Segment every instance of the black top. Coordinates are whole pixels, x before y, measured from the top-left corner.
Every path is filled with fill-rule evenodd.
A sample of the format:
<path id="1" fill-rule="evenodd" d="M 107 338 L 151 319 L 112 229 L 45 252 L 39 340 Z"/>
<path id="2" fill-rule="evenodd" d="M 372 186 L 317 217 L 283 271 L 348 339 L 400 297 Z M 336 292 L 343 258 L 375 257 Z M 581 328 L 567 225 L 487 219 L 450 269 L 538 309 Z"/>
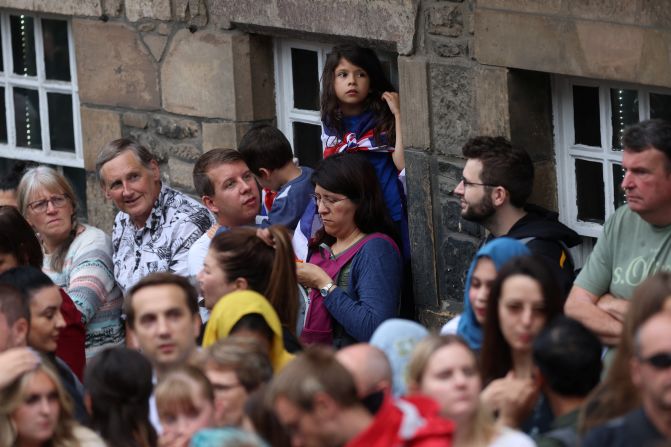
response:
<path id="1" fill-rule="evenodd" d="M 664 438 L 648 418 L 643 409 L 639 408 L 619 418 L 610 421 L 589 431 L 585 436 L 581 447 L 600 447 L 604 446 L 615 447 L 654 447 L 661 444 L 664 440 Z"/>

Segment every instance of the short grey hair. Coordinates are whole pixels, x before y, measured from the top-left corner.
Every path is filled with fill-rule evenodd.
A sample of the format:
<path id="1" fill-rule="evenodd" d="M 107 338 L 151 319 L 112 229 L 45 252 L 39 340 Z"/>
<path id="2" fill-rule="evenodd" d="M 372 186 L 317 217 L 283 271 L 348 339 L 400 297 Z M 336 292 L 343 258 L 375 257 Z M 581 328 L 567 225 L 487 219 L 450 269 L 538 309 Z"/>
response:
<path id="1" fill-rule="evenodd" d="M 98 155 L 95 166 L 96 175 L 101 186 L 105 187 L 105 182 L 101 174 L 102 167 L 108 162 L 112 160 L 126 151 L 129 151 L 135 155 L 140 162 L 146 169 L 150 169 L 152 161 L 157 161 L 153 153 L 149 151 L 146 147 L 134 140 L 129 138 L 121 138 L 109 142 L 102 147 Z"/>

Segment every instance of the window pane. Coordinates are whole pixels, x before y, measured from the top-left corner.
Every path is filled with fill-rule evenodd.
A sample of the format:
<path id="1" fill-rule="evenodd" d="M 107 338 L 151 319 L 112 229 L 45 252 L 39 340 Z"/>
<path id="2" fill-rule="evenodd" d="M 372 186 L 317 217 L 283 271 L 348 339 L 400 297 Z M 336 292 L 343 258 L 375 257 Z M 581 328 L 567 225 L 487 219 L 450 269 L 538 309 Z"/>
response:
<path id="1" fill-rule="evenodd" d="M 624 170 L 620 164 L 612 164 L 614 201 L 613 205 L 616 210 L 620 206 L 625 204 L 626 200 L 624 192 L 621 187 L 622 182 L 624 177 Z"/>
<path id="2" fill-rule="evenodd" d="M 638 98 L 638 94 L 636 90 L 617 89 L 610 89 L 611 106 L 612 140 L 612 147 L 616 150 L 622 150 L 622 137 L 626 127 L 639 122 Z"/>
<path id="3" fill-rule="evenodd" d="M 599 101 L 599 91 L 598 87 L 573 86 L 573 106 L 574 118 L 575 144 L 581 144 L 590 146 L 601 147 L 600 126 Z"/>
<path id="4" fill-rule="evenodd" d="M 56 93 L 47 93 L 48 110 L 49 120 L 49 131 L 52 150 L 61 150 L 71 152 L 75 151 L 73 122 L 72 103 L 72 95 Z"/>
<path id="5" fill-rule="evenodd" d="M 294 107 L 300 109 L 314 110 L 319 111 L 319 90 L 318 67 L 318 59 L 317 52 L 308 50 L 291 48 L 292 69 L 294 100 Z"/>
<path id="6" fill-rule="evenodd" d="M 671 96 L 667 95 L 651 93 L 650 96 L 650 118 L 660 118 L 665 119 L 671 121 Z"/>
<path id="7" fill-rule="evenodd" d="M 576 159 L 575 166 L 577 194 L 578 220 L 589 222 L 603 223 L 605 219 L 605 209 L 604 188 L 602 164 L 598 162 Z"/>
<path id="8" fill-rule="evenodd" d="M 68 45 L 67 22 L 62 20 L 42 19 L 43 39 L 46 78 L 66 81 L 70 81 L 69 50 Z"/>
<path id="9" fill-rule="evenodd" d="M 39 116 L 39 100 L 37 91 L 23 88 L 14 88 L 13 91 L 17 146 L 36 148 L 41 148 L 41 130 Z"/>
<path id="10" fill-rule="evenodd" d="M 294 153 L 299 160 L 299 164 L 303 166 L 315 167 L 322 158 L 321 127 L 322 126 L 297 122 L 293 122 L 293 135 Z"/>
<path id="11" fill-rule="evenodd" d="M 22 75 L 36 76 L 35 50 L 34 27 L 34 21 L 32 17 L 21 15 L 10 17 L 12 40 L 11 38 L 14 69 L 14 73 Z"/>
<path id="12" fill-rule="evenodd" d="M 8 143 L 7 136 L 6 118 L 5 97 L 5 91 L 4 87 L 0 87 L 0 143 Z"/>

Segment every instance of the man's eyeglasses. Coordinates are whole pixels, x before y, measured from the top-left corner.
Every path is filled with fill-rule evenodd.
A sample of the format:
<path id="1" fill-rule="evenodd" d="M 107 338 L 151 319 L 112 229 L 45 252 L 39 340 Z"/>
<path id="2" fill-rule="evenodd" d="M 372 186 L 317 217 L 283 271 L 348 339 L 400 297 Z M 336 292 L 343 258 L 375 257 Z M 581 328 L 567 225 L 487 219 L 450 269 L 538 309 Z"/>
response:
<path id="1" fill-rule="evenodd" d="M 660 370 L 667 369 L 671 366 L 671 353 L 659 353 L 646 358 L 640 358 L 640 361 L 644 363 L 648 363 L 656 369 Z"/>
<path id="2" fill-rule="evenodd" d="M 69 200 L 67 196 L 63 194 L 56 194 L 51 197 L 47 199 L 40 200 L 29 203 L 28 206 L 33 212 L 41 213 L 46 212 L 48 208 L 48 204 L 51 203 L 54 208 L 61 208 L 65 206 Z"/>
<path id="3" fill-rule="evenodd" d="M 468 181 L 467 179 L 462 176 L 459 183 L 463 183 L 465 189 L 466 188 L 470 186 L 476 186 L 495 187 L 499 185 L 488 184 L 473 182 Z"/>
<path id="4" fill-rule="evenodd" d="M 314 202 L 317 207 L 318 207 L 320 202 L 327 208 L 331 208 L 334 204 L 342 201 L 347 200 L 347 197 L 336 199 L 330 197 L 322 196 L 318 194 L 311 194 L 310 196 Z"/>

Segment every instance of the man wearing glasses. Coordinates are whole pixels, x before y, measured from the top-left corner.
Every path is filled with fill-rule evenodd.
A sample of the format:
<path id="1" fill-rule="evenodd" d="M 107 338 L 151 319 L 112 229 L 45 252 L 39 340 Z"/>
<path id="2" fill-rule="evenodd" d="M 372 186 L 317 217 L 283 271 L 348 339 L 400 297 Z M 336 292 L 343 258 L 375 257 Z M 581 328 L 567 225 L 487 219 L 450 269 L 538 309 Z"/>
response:
<path id="1" fill-rule="evenodd" d="M 631 377 L 641 399 L 641 406 L 628 414 L 597 427 L 587 433 L 582 444 L 583 447 L 610 446 L 614 447 L 663 445 L 663 441 L 671 439 L 671 314 L 667 311 L 655 314 L 640 326 L 634 338 L 634 351 L 631 361 Z"/>
<path id="2" fill-rule="evenodd" d="M 462 153 L 467 159 L 461 179 L 453 194 L 460 198 L 462 218 L 483 225 L 490 233 L 485 242 L 497 237 L 505 236 L 517 239 L 526 244 L 531 251 L 546 258 L 565 294 L 570 290 L 574 277 L 574 266 L 568 249 L 581 243 L 578 234 L 558 221 L 558 214 L 526 202 L 532 191 L 534 175 L 533 163 L 526 151 L 515 147 L 504 137 L 479 136 L 468 141 L 462 149 Z"/>

